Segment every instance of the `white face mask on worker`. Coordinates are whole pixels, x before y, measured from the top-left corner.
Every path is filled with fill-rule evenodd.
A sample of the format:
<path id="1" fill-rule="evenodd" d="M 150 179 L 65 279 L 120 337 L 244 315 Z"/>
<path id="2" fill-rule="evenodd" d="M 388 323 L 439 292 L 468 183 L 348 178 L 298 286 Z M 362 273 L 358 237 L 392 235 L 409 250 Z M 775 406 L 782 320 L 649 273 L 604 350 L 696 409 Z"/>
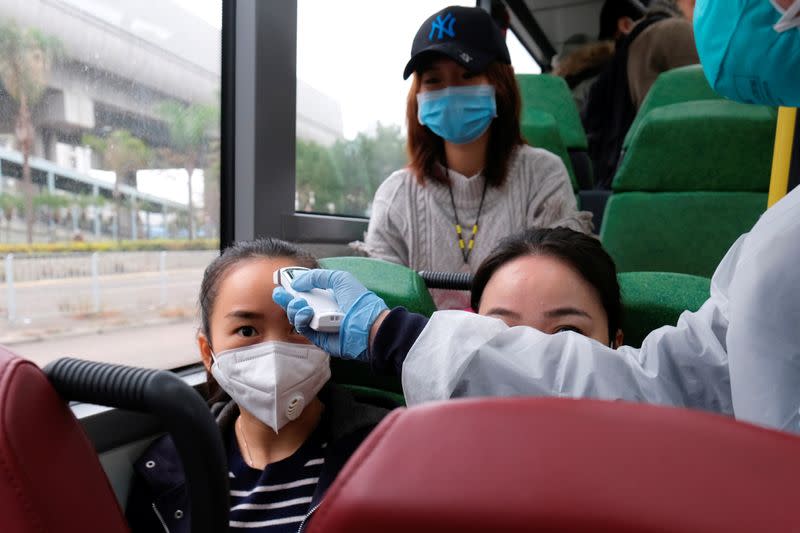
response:
<path id="1" fill-rule="evenodd" d="M 307 404 L 313 399 L 330 377 L 329 355 L 315 346 L 283 342 L 271 341 L 245 347 L 228 350 L 212 355 L 213 361 L 210 371 L 220 386 L 241 407 L 277 432 L 289 422 L 298 418 Z"/>

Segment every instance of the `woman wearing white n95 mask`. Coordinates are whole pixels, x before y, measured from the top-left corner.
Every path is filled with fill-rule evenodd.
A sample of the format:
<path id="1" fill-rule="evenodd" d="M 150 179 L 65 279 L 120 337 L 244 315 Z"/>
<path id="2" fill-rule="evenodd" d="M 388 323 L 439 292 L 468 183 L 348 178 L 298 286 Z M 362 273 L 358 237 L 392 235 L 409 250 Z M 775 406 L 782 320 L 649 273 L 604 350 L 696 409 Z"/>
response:
<path id="1" fill-rule="evenodd" d="M 209 398 L 227 449 L 231 492 L 230 529 L 267 532 L 296 531 L 318 504 L 344 462 L 386 412 L 382 409 L 357 403 L 344 391 L 326 382 L 330 379 L 329 356 L 293 330 L 282 309 L 271 300 L 273 271 L 290 266 L 317 267 L 315 258 L 284 241 L 266 239 L 236 243 L 207 267 L 201 287 L 200 301 L 202 325 L 198 338 L 201 358 L 208 372 Z M 137 474 L 126 511 L 134 531 L 189 531 L 188 500 L 178 457 L 169 437 L 161 437 L 142 456 L 135 465 Z"/>

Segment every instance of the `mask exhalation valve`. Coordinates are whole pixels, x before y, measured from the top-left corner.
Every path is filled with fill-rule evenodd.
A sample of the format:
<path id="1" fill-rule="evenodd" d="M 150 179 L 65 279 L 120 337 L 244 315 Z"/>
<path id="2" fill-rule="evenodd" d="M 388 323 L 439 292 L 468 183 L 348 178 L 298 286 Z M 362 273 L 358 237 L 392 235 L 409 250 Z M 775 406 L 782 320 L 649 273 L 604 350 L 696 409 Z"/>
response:
<path id="1" fill-rule="evenodd" d="M 303 411 L 305 406 L 305 399 L 303 393 L 297 393 L 291 397 L 288 403 L 286 411 L 286 415 L 289 420 L 294 420 L 298 418 Z"/>

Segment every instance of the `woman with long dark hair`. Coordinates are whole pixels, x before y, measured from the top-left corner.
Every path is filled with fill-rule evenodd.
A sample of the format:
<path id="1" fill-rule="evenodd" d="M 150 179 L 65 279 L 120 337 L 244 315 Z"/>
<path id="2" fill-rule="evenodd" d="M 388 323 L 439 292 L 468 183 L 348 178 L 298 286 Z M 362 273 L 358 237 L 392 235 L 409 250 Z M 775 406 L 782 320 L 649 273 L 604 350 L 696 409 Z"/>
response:
<path id="1" fill-rule="evenodd" d="M 504 236 L 528 227 L 564 226 L 587 233 L 592 230 L 591 214 L 579 212 L 564 162 L 550 152 L 526 145 L 520 131 L 520 95 L 503 35 L 491 16 L 480 8 L 448 7 L 427 19 L 416 34 L 404 77 L 414 76 L 407 100 L 408 150 L 409 166 L 390 175 L 376 191 L 364 250 L 373 257 L 405 265 L 417 270 L 461 271 L 472 272 Z M 464 308 L 469 304 L 465 295 L 454 292 L 440 292 L 433 294 L 439 308 Z"/>

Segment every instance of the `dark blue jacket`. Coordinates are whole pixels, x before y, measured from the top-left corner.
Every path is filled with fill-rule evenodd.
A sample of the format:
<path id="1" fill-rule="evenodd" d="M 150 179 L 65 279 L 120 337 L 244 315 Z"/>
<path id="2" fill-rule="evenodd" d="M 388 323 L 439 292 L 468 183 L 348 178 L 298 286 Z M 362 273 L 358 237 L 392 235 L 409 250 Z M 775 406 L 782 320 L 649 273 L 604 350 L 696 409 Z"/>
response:
<path id="1" fill-rule="evenodd" d="M 157 439 L 134 464 L 134 477 L 125 514 L 134 533 L 155 532 L 190 533 L 190 510 L 185 478 L 178 454 L 170 437 L 166 435 Z M 369 433 L 388 412 L 384 409 L 357 402 L 348 391 L 329 383 L 320 392 L 318 396 L 325 406 L 325 415 L 322 420 L 329 444 L 326 449 L 325 460 L 310 507 L 311 513 L 318 507 L 325 493 L 345 463 Z M 239 413 L 238 406 L 231 401 L 212 407 L 222 434 L 227 436 Z M 307 518 L 299 530 L 307 523 Z"/>
<path id="2" fill-rule="evenodd" d="M 410 350 L 421 334 L 428 322 L 427 318 L 421 315 L 409 312 L 401 307 L 393 309 L 385 318 L 375 335 L 368 353 L 368 360 L 374 373 L 381 375 L 401 376 L 403 363 Z"/>

